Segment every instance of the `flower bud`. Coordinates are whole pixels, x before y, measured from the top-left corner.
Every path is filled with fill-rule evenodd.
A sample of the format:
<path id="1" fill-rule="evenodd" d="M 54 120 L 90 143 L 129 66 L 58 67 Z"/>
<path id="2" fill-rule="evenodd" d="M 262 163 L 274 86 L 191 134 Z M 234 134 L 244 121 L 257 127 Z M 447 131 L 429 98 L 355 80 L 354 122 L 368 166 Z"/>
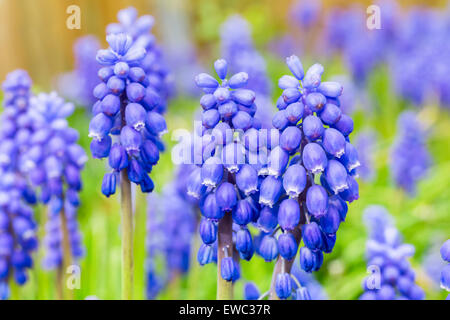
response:
<path id="1" fill-rule="evenodd" d="M 214 250 L 215 249 L 214 246 L 210 245 L 202 244 L 199 249 L 197 255 L 197 260 L 201 266 L 208 264 L 212 262 L 213 262 Z"/>
<path id="2" fill-rule="evenodd" d="M 248 201 L 244 199 L 245 200 L 239 200 L 235 209 L 232 213 L 234 222 L 239 225 L 246 225 L 251 222 L 253 215 L 252 207 Z"/>
<path id="3" fill-rule="evenodd" d="M 236 184 L 241 191 L 244 192 L 245 195 L 249 195 L 257 191 L 258 191 L 258 174 L 256 170 L 250 165 L 246 164 L 244 164 L 236 175 Z"/>
<path id="4" fill-rule="evenodd" d="M 231 101 L 226 102 L 218 106 L 218 111 L 220 115 L 223 119 L 228 120 L 232 118 L 238 112 L 238 108 L 235 102 Z M 229 92 L 228 89 L 227 92 Z"/>
<path id="5" fill-rule="evenodd" d="M 330 154 L 338 158 L 339 158 L 344 154 L 345 150 L 345 142 L 346 142 L 344 137 L 340 132 L 333 128 L 327 128 L 324 133 L 323 138 L 323 146 L 325 150 L 326 151 Z"/>
<path id="6" fill-rule="evenodd" d="M 302 156 L 303 164 L 307 170 L 315 174 L 319 173 L 325 170 L 328 164 L 328 160 L 325 152 L 319 144 L 315 143 L 308 143 L 303 149 L 303 154 Z"/>
<path id="7" fill-rule="evenodd" d="M 332 125 L 339 121 L 341 117 L 342 113 L 340 108 L 334 104 L 330 103 L 327 103 L 320 114 L 320 118 L 323 122 L 324 123 L 328 125 Z"/>
<path id="8" fill-rule="evenodd" d="M 343 90 L 343 88 L 341 84 L 337 82 L 322 82 L 318 88 L 318 91 L 322 93 L 324 95 L 328 97 L 335 98 L 341 95 Z"/>
<path id="9" fill-rule="evenodd" d="M 261 209 L 257 222 L 259 228 L 264 232 L 268 233 L 273 231 L 277 225 L 278 224 L 277 211 L 278 213 L 277 208 L 271 208 L 267 206 L 266 206 Z"/>
<path id="10" fill-rule="evenodd" d="M 211 244 L 215 242 L 217 237 L 217 227 L 215 223 L 212 220 L 203 218 L 200 223 L 199 230 L 200 235 L 204 244 Z"/>
<path id="11" fill-rule="evenodd" d="M 302 269 L 306 272 L 310 272 L 319 270 L 322 264 L 323 260 L 323 255 L 321 251 L 315 251 L 317 252 L 312 251 L 307 247 L 301 247 L 300 250 L 300 265 Z"/>
<path id="12" fill-rule="evenodd" d="M 224 257 L 221 262 L 221 266 L 220 268 L 222 280 L 223 279 L 227 281 L 232 281 L 234 273 L 235 273 L 235 265 L 232 258 L 230 257 Z"/>
<path id="13" fill-rule="evenodd" d="M 304 189 L 306 185 L 306 180 L 307 180 L 305 168 L 299 164 L 295 164 L 288 167 L 288 168 L 283 176 L 283 185 L 284 189 L 289 196 L 293 198 L 297 198 Z"/>
<path id="14" fill-rule="evenodd" d="M 278 246 L 277 241 L 274 237 L 267 235 L 262 239 L 262 240 L 260 245 L 259 252 L 262 258 L 267 262 L 269 262 L 275 259 L 278 255 Z"/>
<path id="15" fill-rule="evenodd" d="M 291 124 L 297 124 L 300 120 L 302 117 L 304 113 L 304 105 L 300 102 L 296 102 L 288 105 L 285 110 L 285 115 L 288 120 Z"/>
<path id="16" fill-rule="evenodd" d="M 278 214 L 278 222 L 282 229 L 288 231 L 293 230 L 297 226 L 300 221 L 300 210 L 299 205 L 297 201 L 293 199 L 286 199 L 281 202 L 279 207 Z"/>
<path id="17" fill-rule="evenodd" d="M 215 79 L 211 76 L 205 73 L 201 73 L 195 77 L 195 81 L 198 87 L 203 88 L 210 88 L 212 89 L 217 88 L 217 87 L 219 84 L 216 79 Z"/>
<path id="18" fill-rule="evenodd" d="M 274 176 L 278 176 L 282 175 L 286 168 L 289 160 L 289 154 L 285 151 L 279 146 L 278 146 L 271 150 L 268 160 L 268 168 L 269 174 Z"/>
<path id="19" fill-rule="evenodd" d="M 110 136 L 106 136 L 101 140 L 95 140 L 95 139 L 91 141 L 90 148 L 92 154 L 94 158 L 104 158 L 108 156 L 110 151 L 111 145 L 111 141 L 112 141 Z"/>
<path id="20" fill-rule="evenodd" d="M 224 80 L 226 78 L 227 72 L 227 62 L 223 59 L 219 59 L 214 62 L 214 68 L 216 72 L 220 79 Z"/>
<path id="21" fill-rule="evenodd" d="M 359 186 L 357 182 L 352 176 L 348 175 L 347 178 L 347 182 L 348 188 L 340 192 L 339 194 L 342 199 L 351 203 L 359 198 Z"/>
<path id="22" fill-rule="evenodd" d="M 298 127 L 294 126 L 288 126 L 282 133 L 280 139 L 280 147 L 286 151 L 290 153 L 292 153 L 296 152 L 296 151 L 300 145 L 302 139 L 302 135 L 301 131 Z"/>
<path id="23" fill-rule="evenodd" d="M 326 103 L 326 97 L 322 94 L 318 92 L 312 92 L 307 95 L 305 101 L 306 104 L 312 112 L 320 112 L 323 108 Z"/>
<path id="24" fill-rule="evenodd" d="M 312 222 L 307 224 L 303 225 L 303 233 L 302 231 L 303 239 L 304 243 L 310 250 L 315 251 L 319 250 L 322 246 L 322 238 L 320 229 L 316 222 Z"/>
<path id="25" fill-rule="evenodd" d="M 126 89 L 127 95 L 127 97 L 130 102 L 139 102 L 143 100 L 145 98 L 146 94 L 146 90 L 144 86 L 139 83 L 135 82 L 128 84 Z"/>
<path id="26" fill-rule="evenodd" d="M 286 115 L 286 111 L 285 110 L 281 110 L 277 112 L 276 112 L 272 120 L 272 124 L 276 129 L 280 130 L 284 130 L 287 126 L 289 123 L 289 121 Z"/>
<path id="27" fill-rule="evenodd" d="M 125 117 L 127 125 L 134 128 L 137 131 L 139 131 L 145 127 L 145 123 L 147 115 L 146 111 L 140 104 L 136 103 L 131 103 L 126 106 L 125 113 Z"/>
<path id="28" fill-rule="evenodd" d="M 340 160 L 347 170 L 349 172 L 355 169 L 360 166 L 360 163 L 358 157 L 358 153 L 356 149 L 353 145 L 348 142 L 346 142 L 345 147 L 345 152 L 343 156 L 342 156 Z"/>
<path id="29" fill-rule="evenodd" d="M 247 85 L 248 79 L 248 74 L 245 72 L 239 72 L 231 77 L 228 82 L 229 85 L 231 89 L 238 89 L 243 87 Z"/>
<path id="30" fill-rule="evenodd" d="M 302 64 L 299 58 L 295 55 L 292 55 L 288 57 L 287 56 L 286 61 L 287 65 L 291 72 L 298 80 L 302 80 L 304 76 L 304 72 Z"/>
<path id="31" fill-rule="evenodd" d="M 299 80 L 289 75 L 284 75 L 279 79 L 278 84 L 279 88 L 283 89 L 284 90 L 290 88 L 298 88 L 299 86 Z M 283 98 L 283 101 L 285 104 L 284 100 Z"/>
<path id="32" fill-rule="evenodd" d="M 278 244 L 279 252 L 282 257 L 287 260 L 292 260 L 295 256 L 297 252 L 298 246 L 294 236 L 290 233 L 282 233 L 278 238 Z"/>
<path id="33" fill-rule="evenodd" d="M 157 112 L 151 111 L 147 113 L 147 128 L 149 132 L 156 136 L 161 136 L 167 132 L 167 127 L 166 122 L 163 116 Z"/>
<path id="34" fill-rule="evenodd" d="M 253 244 L 251 235 L 248 229 L 246 228 L 240 228 L 236 233 L 236 239 L 235 243 L 236 249 L 238 252 L 243 253 L 251 252 L 253 249 Z"/>
<path id="35" fill-rule="evenodd" d="M 244 299 L 247 300 L 258 300 L 259 296 L 260 298 L 260 294 L 259 290 L 255 284 L 251 282 L 247 282 L 244 287 Z"/>
<path id="36" fill-rule="evenodd" d="M 313 115 L 311 115 L 306 117 L 303 121 L 303 132 L 306 137 L 311 141 L 317 140 L 317 139 L 321 138 L 324 132 L 324 128 L 322 123 L 320 119 Z"/>
<path id="37" fill-rule="evenodd" d="M 215 157 L 209 157 L 204 163 L 201 169 L 201 174 L 202 184 L 208 187 L 214 187 L 221 182 L 223 175 L 223 166 L 219 158 Z"/>
<path id="38" fill-rule="evenodd" d="M 217 189 L 215 195 L 216 193 L 216 200 L 217 204 L 221 210 L 225 212 L 227 211 L 231 211 L 236 204 L 237 202 L 237 196 L 236 191 L 234 187 L 231 183 L 227 182 L 222 182 Z"/>
<path id="39" fill-rule="evenodd" d="M 116 174 L 114 173 L 106 173 L 104 176 L 101 188 L 102 193 L 107 197 L 115 193 L 116 189 Z"/>
<path id="40" fill-rule="evenodd" d="M 220 116 L 219 112 L 215 109 L 210 109 L 202 113 L 202 123 L 205 127 L 210 129 L 215 127 L 219 122 L 220 120 Z"/>
<path id="41" fill-rule="evenodd" d="M 102 113 L 100 113 L 95 116 L 94 116 L 89 125 L 89 137 L 99 141 L 109 134 L 113 124 L 111 118 Z"/>
<path id="42" fill-rule="evenodd" d="M 251 127 L 253 123 L 253 119 L 251 115 L 244 111 L 239 111 L 232 117 L 232 122 L 234 129 L 240 129 L 245 131 Z"/>
<path id="43" fill-rule="evenodd" d="M 204 217 L 214 220 L 220 220 L 224 215 L 224 213 L 219 207 L 216 200 L 216 195 L 213 193 L 209 193 L 206 197 L 201 207 L 201 211 Z"/>
<path id="44" fill-rule="evenodd" d="M 353 133 L 354 125 L 352 118 L 345 114 L 342 114 L 338 121 L 333 125 L 333 127 L 340 131 L 344 136 L 348 136 L 352 131 Z"/>
<path id="45" fill-rule="evenodd" d="M 202 106 L 203 110 L 208 110 L 214 108 L 216 105 L 216 100 L 213 94 L 206 94 L 202 96 L 200 100 L 200 105 Z"/>
<path id="46" fill-rule="evenodd" d="M 298 88 L 288 88 L 284 90 L 282 94 L 283 99 L 286 104 L 290 104 L 294 103 L 298 101 L 301 95 L 300 90 L 299 92 Z"/>
<path id="47" fill-rule="evenodd" d="M 311 89 L 316 88 L 320 85 L 321 79 L 322 73 L 323 75 L 324 70 L 323 66 L 317 63 L 313 65 L 307 70 L 307 71 L 302 82 L 304 88 Z"/>
<path id="48" fill-rule="evenodd" d="M 292 287 L 290 275 L 289 273 L 280 273 L 279 275 L 278 273 L 275 283 L 275 290 L 278 297 L 283 300 L 287 299 L 291 295 Z"/>
<path id="49" fill-rule="evenodd" d="M 201 168 L 197 167 L 191 172 L 188 179 L 187 180 L 187 194 L 192 197 L 198 199 L 202 196 L 206 188 L 202 183 L 201 174 Z M 214 198 L 214 204 L 216 207 L 215 200 L 215 195 Z M 206 204 L 206 201 L 208 198 L 204 200 Z M 210 195 L 208 197 L 212 195 L 210 193 Z M 204 215 L 207 217 L 209 216 Z"/>
<path id="50" fill-rule="evenodd" d="M 318 185 L 314 185 L 308 189 L 306 197 L 306 205 L 309 213 L 318 219 L 322 218 L 327 213 L 328 207 L 328 195 L 326 191 L 322 186 Z"/>
<path id="51" fill-rule="evenodd" d="M 114 95 L 110 94 L 107 94 L 103 99 L 99 105 L 102 112 L 106 115 L 111 117 L 116 115 L 120 110 L 120 98 Z"/>
<path id="52" fill-rule="evenodd" d="M 282 184 L 280 179 L 273 176 L 267 176 L 261 184 L 260 189 L 260 194 L 259 203 L 267 206 L 272 207 L 278 200 L 281 194 L 282 190 Z"/>
<path id="53" fill-rule="evenodd" d="M 141 134 L 131 127 L 129 126 L 125 126 L 121 129 L 120 138 L 120 142 L 127 152 L 127 153 L 131 155 L 138 154 L 141 146 L 142 144 L 142 138 Z"/>
<path id="54" fill-rule="evenodd" d="M 238 89 L 231 92 L 231 96 L 234 101 L 244 106 L 251 106 L 253 103 L 255 99 L 255 94 L 252 90 L 244 89 Z"/>
<path id="55" fill-rule="evenodd" d="M 325 177 L 329 187 L 332 189 L 335 194 L 341 192 L 349 187 L 347 179 L 348 176 L 345 167 L 338 161 L 334 160 L 330 160 L 326 169 L 325 173 Z"/>

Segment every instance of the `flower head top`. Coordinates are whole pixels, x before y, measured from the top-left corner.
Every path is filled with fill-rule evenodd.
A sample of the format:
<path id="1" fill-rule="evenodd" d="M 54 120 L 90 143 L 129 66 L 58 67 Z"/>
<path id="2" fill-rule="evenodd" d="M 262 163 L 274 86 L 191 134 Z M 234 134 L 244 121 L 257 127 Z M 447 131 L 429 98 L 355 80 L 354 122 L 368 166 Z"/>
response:
<path id="1" fill-rule="evenodd" d="M 163 98 L 158 109 L 160 112 L 165 111 L 167 101 L 174 93 L 174 80 L 166 63 L 163 52 L 158 44 L 154 35 L 150 33 L 154 23 L 154 19 L 151 15 L 146 15 L 139 17 L 137 11 L 133 6 L 119 11 L 118 16 L 119 23 L 109 24 L 106 31 L 108 35 L 115 34 L 125 34 L 129 36 L 133 42 L 135 47 L 139 47 L 145 49 L 145 53 L 140 65 L 145 72 L 149 82 L 149 86 L 153 88 Z"/>
<path id="2" fill-rule="evenodd" d="M 386 300 L 403 299 L 420 300 L 424 298 L 424 290 L 415 283 L 415 273 L 410 264 L 408 258 L 414 255 L 415 249 L 413 245 L 403 243 L 401 235 L 393 223 L 393 219 L 384 207 L 380 206 L 370 206 L 365 210 L 364 217 L 369 233 L 369 238 L 366 245 L 366 254 L 368 269 L 373 273 L 365 279 L 363 284 L 364 292 L 360 299 L 367 300 Z"/>

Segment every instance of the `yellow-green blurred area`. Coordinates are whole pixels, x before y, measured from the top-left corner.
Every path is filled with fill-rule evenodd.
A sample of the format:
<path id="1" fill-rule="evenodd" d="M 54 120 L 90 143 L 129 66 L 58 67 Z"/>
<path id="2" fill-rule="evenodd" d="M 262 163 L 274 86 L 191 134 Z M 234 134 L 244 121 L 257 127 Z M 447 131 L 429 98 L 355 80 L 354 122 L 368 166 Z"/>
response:
<path id="1" fill-rule="evenodd" d="M 73 43 L 80 35 L 95 34 L 105 46 L 105 28 L 108 23 L 115 22 L 117 11 L 131 5 L 137 8 L 140 14 L 153 14 L 156 20 L 154 31 L 159 41 L 163 41 L 160 28 L 162 12 L 168 5 L 176 8 L 186 16 L 200 62 L 210 71 L 213 61 L 220 56 L 220 25 L 232 14 L 239 13 L 249 21 L 257 48 L 265 57 L 272 86 L 276 88 L 279 77 L 290 72 L 282 60 L 266 50 L 270 40 L 292 28 L 286 17 L 292 0 L 135 0 L 0 0 L 0 40 L 2 44 L 0 52 L 0 78 L 4 79 L 7 73 L 17 68 L 26 69 L 34 81 L 36 91 L 53 89 L 56 76 L 73 68 Z M 366 128 L 377 130 L 378 139 L 375 155 L 376 179 L 370 183 L 360 182 L 360 198 L 350 205 L 346 222 L 341 225 L 333 253 L 325 255 L 323 268 L 314 274 L 331 299 L 357 299 L 362 293 L 361 281 L 367 276 L 365 254 L 367 235 L 362 219 L 363 210 L 370 204 L 383 204 L 395 218 L 396 225 L 406 241 L 417 248 L 411 263 L 417 275 L 417 283 L 425 289 L 427 299 L 444 299 L 448 294 L 430 279 L 423 267 L 423 260 L 436 240 L 441 243 L 450 236 L 450 119 L 449 112 L 434 103 L 417 110 L 421 118 L 429 124 L 430 132 L 428 144 L 433 157 L 433 165 L 426 178 L 419 183 L 416 196 L 410 198 L 392 182 L 389 169 L 389 154 L 396 132 L 398 115 L 407 108 L 415 108 L 402 101 L 395 93 L 387 66 L 380 66 L 369 77 L 367 87 L 369 97 L 377 107 L 376 112 L 369 113 L 359 105 L 354 115 L 356 136 Z M 81 260 L 81 288 L 74 291 L 75 298 L 82 299 L 94 295 L 100 299 L 119 299 L 121 295 L 121 264 L 120 211 L 119 194 L 106 199 L 99 190 L 107 162 L 90 158 L 83 173 L 82 205 L 79 210 L 79 218 L 87 255 Z M 196 254 L 200 240 L 197 235 L 193 241 L 191 267 L 188 274 L 175 279 L 157 297 L 164 299 L 216 299 L 216 265 L 198 266 Z M 167 150 L 151 174 L 158 192 L 172 179 L 174 166 L 169 153 L 175 142 L 171 140 L 171 133 L 178 128 L 192 128 L 192 121 L 199 104 L 197 98 L 179 96 L 169 103 L 167 118 L 169 133 L 165 138 Z M 134 249 L 135 265 L 134 298 L 144 299 L 146 282 L 145 266 L 146 206 L 153 206 L 137 188 L 135 206 L 135 236 Z M 12 286 L 12 299 L 56 299 L 56 274 L 41 269 L 42 248 L 35 258 L 35 267 L 31 270 L 29 282 L 23 287 Z M 246 281 L 254 281 L 263 292 L 269 288 L 274 264 L 265 262 L 257 255 L 249 262 L 241 262 L 242 274 L 234 289 L 236 298 L 243 298 L 243 286 Z M 80 142 L 90 155 L 88 135 L 89 113 L 80 107 L 70 119 L 70 124 L 80 132 Z M 337 58 L 319 62 L 314 56 L 306 56 L 305 67 L 309 67 L 314 60 L 325 66 L 325 78 L 348 73 L 343 63 Z M 70 30 L 66 27 L 67 7 L 74 4 L 81 8 L 81 30 Z M 346 7 L 353 4 L 370 5 L 371 1 L 322 0 L 324 11 L 337 6 Z M 412 1 L 398 1 L 405 8 L 415 5 L 445 7 L 446 1 Z M 39 206 L 36 210 L 40 237 L 44 234 L 45 207 Z M 303 33 L 297 29 L 294 34 L 301 39 Z M 273 102 L 281 91 L 274 90 Z"/>

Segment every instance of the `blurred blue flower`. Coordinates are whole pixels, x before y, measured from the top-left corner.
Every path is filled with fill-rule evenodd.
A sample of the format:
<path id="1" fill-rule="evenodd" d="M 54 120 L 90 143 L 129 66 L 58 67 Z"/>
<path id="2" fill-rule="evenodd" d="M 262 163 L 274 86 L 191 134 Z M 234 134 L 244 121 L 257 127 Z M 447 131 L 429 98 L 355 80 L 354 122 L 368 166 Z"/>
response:
<path id="1" fill-rule="evenodd" d="M 366 245 L 366 255 L 368 270 L 372 274 L 363 280 L 363 286 L 364 292 L 359 299 L 363 300 L 394 300 L 398 299 L 421 300 L 425 298 L 425 293 L 422 288 L 415 283 L 415 273 L 408 260 L 415 252 L 414 246 L 410 244 L 404 244 L 402 237 L 394 224 L 393 219 L 384 207 L 374 205 L 366 208 L 364 214 L 364 218 L 369 234 L 369 238 Z"/>
<path id="2" fill-rule="evenodd" d="M 432 162 L 431 156 L 426 145 L 427 137 L 427 133 L 418 119 L 416 114 L 411 111 L 406 111 L 398 117 L 398 129 L 397 136 L 391 151 L 390 160 L 390 166 L 391 174 L 396 184 L 403 189 L 410 195 L 414 195 L 416 191 L 416 186 L 419 181 L 425 177 Z"/>

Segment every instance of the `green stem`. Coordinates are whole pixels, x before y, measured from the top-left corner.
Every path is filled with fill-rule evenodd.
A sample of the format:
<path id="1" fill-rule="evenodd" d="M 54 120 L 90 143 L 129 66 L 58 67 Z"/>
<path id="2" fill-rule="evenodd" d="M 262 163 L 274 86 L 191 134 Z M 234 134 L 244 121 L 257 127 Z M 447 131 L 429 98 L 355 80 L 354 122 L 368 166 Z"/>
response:
<path id="1" fill-rule="evenodd" d="M 122 300 L 131 300 L 133 295 L 133 284 L 134 280 L 133 276 L 134 272 L 133 255 L 133 220 L 131 196 L 131 184 L 128 178 L 127 169 L 121 171 L 121 197 L 122 219 L 122 291 Z"/>
<path id="2" fill-rule="evenodd" d="M 73 294 L 72 290 L 63 290 L 68 287 L 66 282 L 67 278 L 67 269 L 72 263 L 71 247 L 70 244 L 69 233 L 67 225 L 67 219 L 64 208 L 63 208 L 60 213 L 61 224 L 62 236 L 62 243 L 63 257 L 61 269 L 62 274 L 60 278 L 63 296 L 62 297 L 64 300 L 64 292 L 67 291 L 67 299 L 73 300 Z"/>
<path id="3" fill-rule="evenodd" d="M 221 273 L 221 263 L 223 258 L 225 258 L 225 251 L 228 250 L 229 255 L 232 255 L 232 250 L 233 246 L 232 239 L 232 217 L 231 212 L 226 212 L 223 218 L 219 220 L 218 229 L 218 255 L 217 278 L 217 300 L 233 300 L 233 286 L 232 281 L 227 281 L 222 278 Z"/>

